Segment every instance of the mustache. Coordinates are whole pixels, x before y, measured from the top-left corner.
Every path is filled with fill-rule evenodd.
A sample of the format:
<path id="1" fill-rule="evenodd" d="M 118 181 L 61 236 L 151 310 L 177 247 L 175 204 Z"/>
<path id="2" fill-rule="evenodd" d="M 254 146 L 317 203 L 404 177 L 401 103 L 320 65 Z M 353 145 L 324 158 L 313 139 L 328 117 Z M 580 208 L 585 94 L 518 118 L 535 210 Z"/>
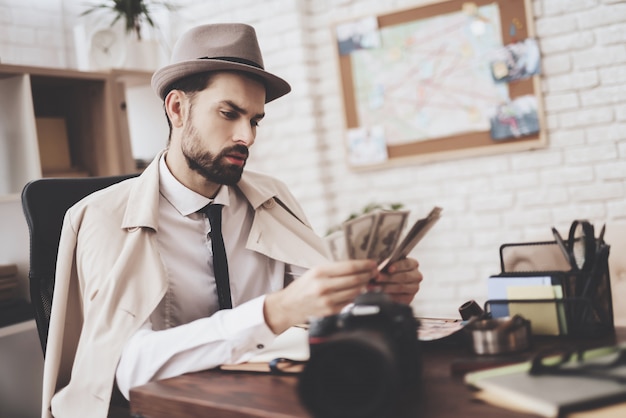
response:
<path id="1" fill-rule="evenodd" d="M 239 144 L 232 146 L 233 147 L 226 148 L 221 151 L 219 156 L 221 157 L 225 156 L 229 154 L 238 154 L 242 155 L 247 159 L 249 155 L 249 151 L 248 147 L 245 146 L 240 144 Z"/>

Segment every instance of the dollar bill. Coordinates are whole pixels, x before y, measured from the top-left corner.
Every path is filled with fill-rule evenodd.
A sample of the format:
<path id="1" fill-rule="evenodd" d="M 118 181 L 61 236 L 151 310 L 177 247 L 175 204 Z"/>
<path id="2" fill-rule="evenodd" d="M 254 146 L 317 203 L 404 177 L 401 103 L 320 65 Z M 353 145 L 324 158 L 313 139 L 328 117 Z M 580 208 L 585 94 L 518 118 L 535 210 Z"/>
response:
<path id="1" fill-rule="evenodd" d="M 335 261 L 340 261 L 345 260 L 348 258 L 345 238 L 343 230 L 338 230 L 325 237 L 324 241 L 326 248 L 327 253 L 330 258 Z"/>
<path id="2" fill-rule="evenodd" d="M 342 226 L 345 239 L 345 244 L 348 258 L 353 259 L 363 259 L 367 257 L 370 239 L 378 214 L 376 213 L 369 213 L 346 222 Z"/>
<path id="3" fill-rule="evenodd" d="M 404 229 L 409 215 L 409 211 L 382 211 L 365 214 L 344 223 L 341 230 L 336 231 L 325 237 L 325 243 L 327 251 L 329 257 L 336 261 L 351 259 L 374 259 L 379 265 L 379 270 L 384 271 L 391 263 L 408 256 L 411 251 L 437 221 L 440 217 L 442 209 L 438 207 L 434 207 L 427 217 L 417 220 L 400 242 L 400 238 Z"/>
<path id="4" fill-rule="evenodd" d="M 393 251 L 405 226 L 410 211 L 384 211 L 377 214 L 369 242 L 366 258 L 376 260 L 378 264 L 389 257 Z"/>
<path id="5" fill-rule="evenodd" d="M 388 257 L 384 258 L 382 263 L 379 264 L 379 270 L 384 271 L 388 266 L 390 264 L 400 259 L 407 257 L 412 250 L 421 240 L 432 227 L 439 219 L 441 215 L 442 208 L 438 207 L 434 207 L 428 215 L 424 218 L 417 220 L 402 240 Z"/>

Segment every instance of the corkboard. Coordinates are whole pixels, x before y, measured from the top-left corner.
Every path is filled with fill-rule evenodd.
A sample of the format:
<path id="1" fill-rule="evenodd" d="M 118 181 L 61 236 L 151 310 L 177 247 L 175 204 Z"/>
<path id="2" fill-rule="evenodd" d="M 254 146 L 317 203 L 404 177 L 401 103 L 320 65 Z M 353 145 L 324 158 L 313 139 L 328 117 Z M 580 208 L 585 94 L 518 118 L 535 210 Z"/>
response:
<path id="1" fill-rule="evenodd" d="M 481 123 L 488 127 L 443 135 L 423 136 L 419 138 L 406 138 L 388 141 L 387 134 L 389 130 L 385 127 L 386 160 L 352 164 L 349 159 L 348 164 L 354 169 L 383 167 L 399 163 L 418 161 L 430 161 L 533 149 L 546 146 L 544 118 L 538 71 L 523 77 L 497 80 L 493 68 L 493 54 L 480 63 L 490 69 L 494 84 L 499 84 L 498 89 L 508 92 L 508 100 L 513 101 L 523 96 L 536 98 L 535 132 L 521 133 L 505 138 L 493 139 L 490 119 L 483 117 Z M 467 7 L 483 10 L 483 6 L 491 8 L 497 7 L 499 18 L 499 30 L 502 42 L 496 48 L 501 51 L 504 46 L 523 43 L 529 38 L 534 39 L 533 23 L 529 0 L 450 0 L 431 4 L 411 9 L 375 16 L 379 33 L 389 28 L 400 29 L 413 24 L 430 23 L 428 36 L 446 36 L 446 27 L 432 29 L 434 23 L 459 13 Z M 349 157 L 348 132 L 354 128 L 369 128 L 368 121 L 360 120 L 357 99 L 358 94 L 353 66 L 359 65 L 355 59 L 355 52 L 339 44 L 338 27 L 351 22 L 341 22 L 334 26 L 344 109 L 346 132 L 345 141 Z M 407 76 L 398 90 L 412 91 L 411 89 L 428 91 L 424 80 L 415 81 L 407 70 Z M 453 50 L 455 43 L 438 43 L 438 49 L 447 48 L 445 53 L 452 57 L 465 53 L 459 50 Z M 468 76 L 466 87 L 462 81 L 456 93 L 460 92 L 467 87 L 467 95 L 471 95 L 472 78 Z M 386 80 L 393 80 L 397 73 L 384 74 L 385 68 L 379 68 Z M 445 71 L 452 73 L 455 69 L 449 60 Z M 494 32 L 497 26 L 483 18 Z M 437 117 L 445 115 L 446 109 L 443 105 Z M 458 46 L 463 45 L 462 37 L 457 33 Z M 418 63 L 414 63 L 416 72 L 423 70 Z M 421 30 L 422 37 L 415 42 L 424 41 L 425 30 Z M 427 62 L 435 66 L 443 60 Z M 452 115 L 448 123 L 455 124 L 455 119 Z M 427 39 L 419 45 L 429 45 Z M 476 20 L 482 18 L 478 12 Z M 455 83 L 459 86 L 458 75 Z M 409 101 L 408 106 L 415 105 Z"/>

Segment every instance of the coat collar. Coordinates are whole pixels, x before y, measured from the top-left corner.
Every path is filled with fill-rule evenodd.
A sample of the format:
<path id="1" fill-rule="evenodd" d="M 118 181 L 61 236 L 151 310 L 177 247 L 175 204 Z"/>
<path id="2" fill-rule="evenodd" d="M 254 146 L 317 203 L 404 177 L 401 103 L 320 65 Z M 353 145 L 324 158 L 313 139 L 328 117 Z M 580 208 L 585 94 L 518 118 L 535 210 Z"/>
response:
<path id="1" fill-rule="evenodd" d="M 165 151 L 161 151 L 148 166 L 132 185 L 129 195 L 127 205 L 122 222 L 122 228 L 130 229 L 144 227 L 150 228 L 154 230 L 158 230 L 159 196 L 159 160 L 161 156 Z"/>
<path id="2" fill-rule="evenodd" d="M 130 191 L 127 206 L 122 223 L 122 228 L 128 229 L 146 227 L 158 231 L 159 193 L 159 160 L 166 150 L 162 150 L 153 160 L 133 184 Z M 256 210 L 262 205 L 272 204 L 275 199 L 305 225 L 309 226 L 304 213 L 288 192 L 286 187 L 279 187 L 274 179 L 265 175 L 251 171 L 245 171 L 236 187 L 240 190 L 252 207 Z"/>

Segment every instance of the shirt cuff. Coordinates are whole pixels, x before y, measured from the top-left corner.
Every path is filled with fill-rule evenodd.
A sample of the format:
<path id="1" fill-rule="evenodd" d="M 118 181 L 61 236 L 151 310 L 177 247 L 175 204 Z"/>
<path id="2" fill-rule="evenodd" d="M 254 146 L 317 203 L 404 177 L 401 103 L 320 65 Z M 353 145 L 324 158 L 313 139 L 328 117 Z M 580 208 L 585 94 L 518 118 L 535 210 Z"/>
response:
<path id="1" fill-rule="evenodd" d="M 228 310 L 218 311 L 215 315 L 224 315 L 221 325 L 224 327 L 224 332 L 228 340 L 232 341 L 233 357 L 239 359 L 239 361 L 244 362 L 251 357 L 258 351 L 263 349 L 269 344 L 273 342 L 277 335 L 273 333 L 265 321 L 264 312 L 265 296 L 263 295 L 236 307 L 236 314 L 228 315 L 232 313 Z M 242 318 L 247 318 L 243 322 Z"/>

